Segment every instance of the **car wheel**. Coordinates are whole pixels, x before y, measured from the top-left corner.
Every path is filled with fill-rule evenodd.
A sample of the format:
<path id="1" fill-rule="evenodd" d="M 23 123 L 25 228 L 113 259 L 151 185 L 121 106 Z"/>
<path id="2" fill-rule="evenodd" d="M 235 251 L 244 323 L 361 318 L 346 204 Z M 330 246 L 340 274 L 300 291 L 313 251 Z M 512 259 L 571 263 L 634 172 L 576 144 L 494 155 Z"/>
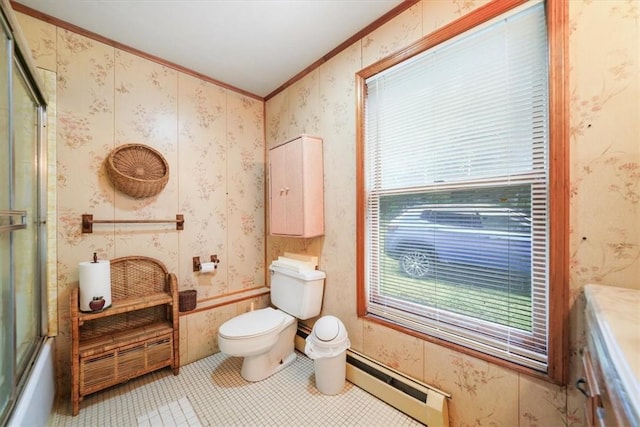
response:
<path id="1" fill-rule="evenodd" d="M 433 252 L 428 250 L 413 250 L 403 253 L 400 259 L 400 264 L 403 272 L 409 276 L 415 278 L 424 278 L 431 274 L 433 271 L 435 260 L 435 256 Z"/>

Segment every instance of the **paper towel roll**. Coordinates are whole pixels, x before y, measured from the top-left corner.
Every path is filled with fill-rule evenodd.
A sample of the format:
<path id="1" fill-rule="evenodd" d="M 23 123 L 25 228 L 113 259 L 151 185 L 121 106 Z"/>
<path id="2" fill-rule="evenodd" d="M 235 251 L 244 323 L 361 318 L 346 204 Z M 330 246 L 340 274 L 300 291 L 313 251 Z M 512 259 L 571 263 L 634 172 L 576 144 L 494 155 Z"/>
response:
<path id="1" fill-rule="evenodd" d="M 101 260 L 97 262 L 81 262 L 79 265 L 79 290 L 80 310 L 86 312 L 99 311 L 111 306 L 112 302 L 111 291 L 110 264 L 109 260 Z"/>
<path id="2" fill-rule="evenodd" d="M 206 262 L 200 264 L 200 272 L 205 273 L 214 272 L 216 268 L 216 263 L 214 262 Z"/>

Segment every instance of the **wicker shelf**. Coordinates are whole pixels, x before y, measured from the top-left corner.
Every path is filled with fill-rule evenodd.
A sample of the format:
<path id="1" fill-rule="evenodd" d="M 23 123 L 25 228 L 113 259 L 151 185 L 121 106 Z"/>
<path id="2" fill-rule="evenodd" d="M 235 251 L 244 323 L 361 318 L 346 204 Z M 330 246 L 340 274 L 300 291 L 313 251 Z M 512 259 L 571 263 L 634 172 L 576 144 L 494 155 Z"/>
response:
<path id="1" fill-rule="evenodd" d="M 139 342 L 165 335 L 173 332 L 172 324 L 168 322 L 158 322 L 150 325 L 137 328 L 130 330 L 122 331 L 107 335 L 79 341 L 79 353 L 80 357 L 88 357 L 100 353 L 110 351 L 114 349 L 128 345 L 134 342 Z"/>
<path id="2" fill-rule="evenodd" d="M 117 300 L 113 299 L 111 307 L 99 312 L 92 312 L 88 313 L 82 312 L 78 314 L 80 325 L 81 325 L 86 321 L 110 316 L 160 305 L 169 304 L 173 304 L 173 299 L 172 295 L 165 292 L 143 296 Z"/>
<path id="3" fill-rule="evenodd" d="M 149 257 L 126 257 L 111 260 L 111 278 L 112 306 L 99 312 L 84 313 L 79 311 L 79 292 L 76 287 L 71 292 L 70 309 L 72 344 L 72 392 L 73 416 L 78 414 L 81 401 L 85 396 L 161 368 L 171 367 L 176 376 L 179 372 L 179 340 L 178 289 L 176 276 L 168 272 L 162 263 Z"/>

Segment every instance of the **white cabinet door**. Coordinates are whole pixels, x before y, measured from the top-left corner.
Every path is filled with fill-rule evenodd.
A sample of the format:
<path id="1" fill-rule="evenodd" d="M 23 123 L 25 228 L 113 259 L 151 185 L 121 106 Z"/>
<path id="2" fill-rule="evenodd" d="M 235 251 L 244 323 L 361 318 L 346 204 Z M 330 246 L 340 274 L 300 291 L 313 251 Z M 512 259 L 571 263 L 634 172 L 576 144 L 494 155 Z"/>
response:
<path id="1" fill-rule="evenodd" d="M 270 208 L 270 234 L 287 234 L 286 201 L 285 189 L 286 189 L 286 146 L 279 146 L 269 151 L 270 198 L 269 196 Z"/>
<path id="2" fill-rule="evenodd" d="M 287 142 L 271 149 L 269 153 L 270 197 L 270 234 L 297 237 L 312 237 L 324 234 L 323 173 L 322 142 L 320 138 L 305 135 Z"/>
<path id="3" fill-rule="evenodd" d="M 303 219 L 304 221 L 304 199 L 303 178 L 305 166 L 302 159 L 303 149 L 303 140 L 300 138 L 282 146 L 285 150 L 286 164 L 284 165 L 286 178 L 286 183 L 284 191 L 284 196 L 286 215 L 286 235 L 300 236 L 304 234 Z"/>

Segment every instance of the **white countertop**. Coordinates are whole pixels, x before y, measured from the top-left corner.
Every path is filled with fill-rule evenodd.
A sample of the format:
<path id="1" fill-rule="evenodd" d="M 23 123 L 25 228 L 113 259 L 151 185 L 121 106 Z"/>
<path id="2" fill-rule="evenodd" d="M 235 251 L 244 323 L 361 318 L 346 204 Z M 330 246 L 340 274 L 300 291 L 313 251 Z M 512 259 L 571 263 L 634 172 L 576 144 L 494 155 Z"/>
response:
<path id="1" fill-rule="evenodd" d="M 594 329 L 586 332 L 590 334 L 596 334 L 604 344 L 611 363 L 608 365 L 617 372 L 610 373 L 628 397 L 634 401 L 632 405 L 637 415 L 640 411 L 640 290 L 628 289 L 611 286 L 588 284 L 584 289 L 587 302 L 587 316 Z"/>

